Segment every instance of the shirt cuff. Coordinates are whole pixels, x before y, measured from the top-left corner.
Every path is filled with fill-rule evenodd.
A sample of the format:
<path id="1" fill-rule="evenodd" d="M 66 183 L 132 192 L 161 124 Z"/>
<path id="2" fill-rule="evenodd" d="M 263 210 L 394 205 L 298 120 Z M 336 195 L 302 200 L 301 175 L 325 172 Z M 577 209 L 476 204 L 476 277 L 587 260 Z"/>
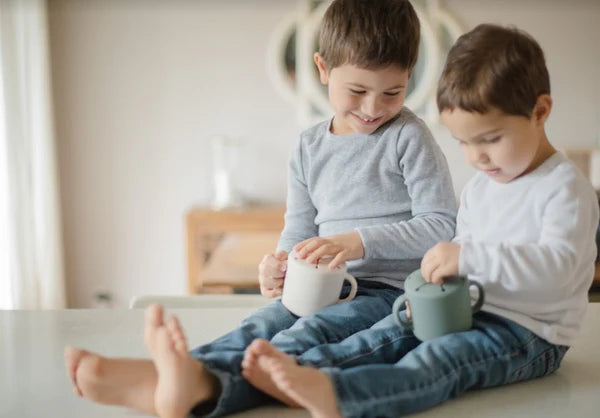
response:
<path id="1" fill-rule="evenodd" d="M 360 236 L 362 243 L 364 252 L 363 259 L 372 259 L 372 247 L 370 244 L 374 238 L 373 233 L 369 231 L 366 227 L 365 229 L 361 228 L 355 228 L 354 231 L 358 232 Z"/>

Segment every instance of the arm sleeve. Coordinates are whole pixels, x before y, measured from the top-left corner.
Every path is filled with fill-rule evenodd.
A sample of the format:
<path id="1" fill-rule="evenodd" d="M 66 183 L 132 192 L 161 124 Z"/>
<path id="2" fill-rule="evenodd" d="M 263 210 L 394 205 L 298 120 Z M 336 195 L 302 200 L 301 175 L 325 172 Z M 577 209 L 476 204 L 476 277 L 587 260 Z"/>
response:
<path id="1" fill-rule="evenodd" d="M 397 148 L 399 157 L 398 165 L 404 179 L 411 201 L 411 218 L 400 222 L 357 228 L 362 239 L 365 251 L 365 259 L 409 259 L 422 258 L 425 252 L 439 241 L 449 241 L 455 234 L 456 200 L 447 163 L 442 152 L 429 131 L 423 124 L 412 124 L 403 128 L 399 135 Z"/>
<path id="2" fill-rule="evenodd" d="M 304 172 L 303 163 L 301 141 L 292 154 L 289 164 L 288 173 L 288 186 L 285 219 L 285 225 L 283 230 L 277 247 L 277 251 L 284 250 L 289 252 L 295 244 L 304 240 L 318 235 L 318 229 L 315 223 L 315 219 L 317 211 L 310 197 Z"/>
<path id="3" fill-rule="evenodd" d="M 556 186 L 543 206 L 542 229 L 538 242 L 522 244 L 474 242 L 468 238 L 461 242 L 461 250 L 459 258 L 459 274 L 475 275 L 483 281 L 512 293 L 521 291 L 528 295 L 549 296 L 549 291 L 554 296 L 560 296 L 565 287 L 576 285 L 564 278 L 573 277 L 576 264 L 583 254 L 590 254 L 589 247 L 595 245 L 593 236 L 598 220 L 598 212 L 597 203 L 590 198 L 591 193 L 585 193 L 577 188 L 583 186 L 574 179 Z M 583 280 L 588 278 L 577 278 Z"/>

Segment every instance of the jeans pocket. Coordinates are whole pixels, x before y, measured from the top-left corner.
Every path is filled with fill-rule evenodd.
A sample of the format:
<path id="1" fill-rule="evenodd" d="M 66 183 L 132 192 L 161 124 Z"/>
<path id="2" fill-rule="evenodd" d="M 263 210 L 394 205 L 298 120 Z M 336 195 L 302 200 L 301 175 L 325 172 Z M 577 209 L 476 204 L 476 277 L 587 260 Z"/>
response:
<path id="1" fill-rule="evenodd" d="M 569 347 L 554 345 L 546 343 L 546 348 L 537 354 L 533 359 L 529 360 L 523 365 L 516 369 L 509 378 L 507 383 L 514 383 L 520 381 L 530 380 L 551 374 L 558 369 L 563 358 Z"/>

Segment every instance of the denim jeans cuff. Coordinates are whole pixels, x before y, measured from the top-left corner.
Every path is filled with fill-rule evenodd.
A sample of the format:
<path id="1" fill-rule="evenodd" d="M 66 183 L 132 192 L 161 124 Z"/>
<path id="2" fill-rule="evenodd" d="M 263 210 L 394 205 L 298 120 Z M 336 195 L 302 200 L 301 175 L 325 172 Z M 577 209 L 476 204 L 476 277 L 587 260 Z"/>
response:
<path id="1" fill-rule="evenodd" d="M 221 416 L 226 409 L 227 400 L 230 396 L 235 378 L 241 379 L 241 377 L 232 375 L 231 373 L 218 368 L 213 363 L 202 361 L 204 369 L 216 377 L 220 386 L 220 390 L 217 399 L 199 403 L 189 413 L 188 418 L 207 417 Z"/>
<path id="2" fill-rule="evenodd" d="M 339 376 L 341 369 L 333 367 L 325 367 L 320 369 L 320 371 L 326 374 L 329 378 L 333 386 L 336 398 L 335 400 L 342 417 L 349 417 L 353 416 L 353 412 L 355 415 L 357 411 L 350 406 L 343 400 L 348 398 L 348 394 L 341 383 Z"/>

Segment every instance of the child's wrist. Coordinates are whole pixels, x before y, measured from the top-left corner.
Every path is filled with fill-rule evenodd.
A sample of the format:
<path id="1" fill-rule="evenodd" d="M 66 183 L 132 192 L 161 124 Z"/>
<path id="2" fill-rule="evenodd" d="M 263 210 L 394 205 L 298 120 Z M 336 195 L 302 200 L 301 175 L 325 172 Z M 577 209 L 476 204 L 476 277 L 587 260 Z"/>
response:
<path id="1" fill-rule="evenodd" d="M 353 258 L 359 259 L 364 257 L 365 249 L 364 251 L 364 246 L 361 235 L 360 234 L 357 230 L 352 231 L 350 234 L 352 244 L 351 246 L 352 250 Z"/>

